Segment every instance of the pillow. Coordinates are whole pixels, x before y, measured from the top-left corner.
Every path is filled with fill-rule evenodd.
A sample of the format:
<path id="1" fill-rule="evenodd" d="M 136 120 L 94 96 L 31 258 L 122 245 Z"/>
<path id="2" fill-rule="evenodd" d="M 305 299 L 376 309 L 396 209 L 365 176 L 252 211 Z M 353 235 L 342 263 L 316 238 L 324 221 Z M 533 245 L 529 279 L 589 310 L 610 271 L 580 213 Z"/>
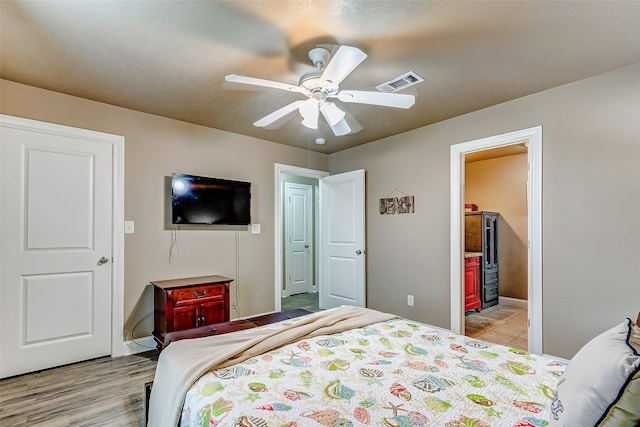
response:
<path id="1" fill-rule="evenodd" d="M 623 323 L 599 335 L 583 346 L 570 361 L 557 387 L 549 418 L 549 426 L 596 426 L 619 427 L 640 425 L 640 328 L 627 318 Z"/>

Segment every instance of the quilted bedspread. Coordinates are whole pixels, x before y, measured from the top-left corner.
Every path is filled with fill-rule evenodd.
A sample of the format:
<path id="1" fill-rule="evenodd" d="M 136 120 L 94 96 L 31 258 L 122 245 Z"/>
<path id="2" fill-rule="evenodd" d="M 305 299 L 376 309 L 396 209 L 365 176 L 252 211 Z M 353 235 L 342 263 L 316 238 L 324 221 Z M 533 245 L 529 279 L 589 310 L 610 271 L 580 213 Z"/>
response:
<path id="1" fill-rule="evenodd" d="M 394 319 L 328 336 L 321 336 L 287 345 L 235 365 L 210 371 L 200 378 L 187 393 L 181 417 L 181 426 L 375 426 L 545 426 L 551 413 L 551 405 L 557 383 L 566 365 L 563 361 L 473 339 L 404 319 Z"/>

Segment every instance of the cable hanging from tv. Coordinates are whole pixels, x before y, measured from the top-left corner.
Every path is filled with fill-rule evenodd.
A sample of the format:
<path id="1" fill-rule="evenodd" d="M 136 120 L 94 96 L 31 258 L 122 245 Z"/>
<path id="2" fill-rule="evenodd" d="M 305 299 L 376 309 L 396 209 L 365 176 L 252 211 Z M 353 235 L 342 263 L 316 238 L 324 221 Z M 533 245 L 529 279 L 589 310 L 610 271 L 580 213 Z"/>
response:
<path id="1" fill-rule="evenodd" d="M 178 259 L 180 255 L 180 250 L 178 236 L 178 225 L 174 224 L 170 231 L 171 237 L 170 241 L 169 256 L 168 260 L 171 265 L 172 261 Z"/>

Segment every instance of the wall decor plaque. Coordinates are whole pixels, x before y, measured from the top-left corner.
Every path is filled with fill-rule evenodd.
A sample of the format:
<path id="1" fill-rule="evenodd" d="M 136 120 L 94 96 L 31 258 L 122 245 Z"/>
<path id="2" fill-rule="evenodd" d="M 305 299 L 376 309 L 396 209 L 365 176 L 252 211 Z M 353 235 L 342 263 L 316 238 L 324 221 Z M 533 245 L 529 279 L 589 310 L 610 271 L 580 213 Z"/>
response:
<path id="1" fill-rule="evenodd" d="M 414 197 L 406 194 L 397 189 L 385 197 L 379 199 L 379 212 L 384 215 L 395 214 L 406 214 L 415 212 L 415 208 Z M 402 193 L 402 195 L 395 197 L 390 197 L 396 192 Z"/>

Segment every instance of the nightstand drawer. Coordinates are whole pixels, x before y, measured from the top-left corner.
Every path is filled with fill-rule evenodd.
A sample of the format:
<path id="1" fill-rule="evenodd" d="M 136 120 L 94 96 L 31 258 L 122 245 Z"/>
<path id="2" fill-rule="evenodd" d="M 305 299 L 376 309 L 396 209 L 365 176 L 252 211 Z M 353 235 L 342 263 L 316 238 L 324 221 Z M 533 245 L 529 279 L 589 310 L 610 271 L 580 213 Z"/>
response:
<path id="1" fill-rule="evenodd" d="M 226 289 L 226 285 L 212 285 L 208 286 L 193 287 L 188 289 L 172 290 L 172 298 L 176 303 L 180 301 L 194 300 L 206 298 L 210 298 L 218 296 L 222 298 Z"/>

